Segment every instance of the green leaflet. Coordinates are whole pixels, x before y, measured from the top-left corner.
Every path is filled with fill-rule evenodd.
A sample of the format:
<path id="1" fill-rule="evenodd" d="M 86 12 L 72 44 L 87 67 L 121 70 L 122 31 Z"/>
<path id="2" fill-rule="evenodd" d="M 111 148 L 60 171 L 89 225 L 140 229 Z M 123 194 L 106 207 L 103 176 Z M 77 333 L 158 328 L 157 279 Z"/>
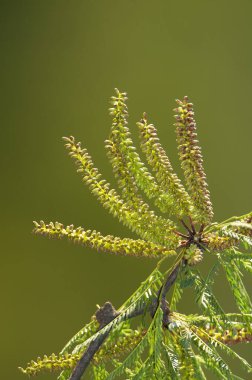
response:
<path id="1" fill-rule="evenodd" d="M 213 293 L 211 287 L 214 281 L 214 277 L 216 276 L 217 270 L 217 264 L 215 264 L 210 271 L 205 281 L 197 270 L 191 272 L 194 277 L 194 281 L 196 296 L 196 301 L 201 308 L 203 309 L 205 314 L 208 314 L 218 325 L 218 320 L 215 315 L 221 314 L 225 319 L 225 314 L 222 308 Z"/>
<path id="2" fill-rule="evenodd" d="M 99 365 L 101 366 L 93 366 L 93 374 L 95 379 L 99 380 L 103 380 L 107 379 L 108 374 L 109 374 L 106 369 L 104 365 Z"/>
<path id="3" fill-rule="evenodd" d="M 247 250 L 251 248 L 252 246 L 252 239 L 248 236 L 244 235 L 227 228 L 228 227 L 225 227 L 221 229 L 220 232 L 223 236 L 227 236 L 237 241 L 237 243 L 238 243 L 242 244 L 245 249 Z"/>
<path id="4" fill-rule="evenodd" d="M 202 369 L 198 358 L 195 354 L 192 348 L 191 342 L 191 338 L 188 327 L 186 322 L 179 319 L 177 320 L 175 316 L 173 316 L 173 322 L 169 325 L 167 335 L 166 352 L 167 358 L 170 363 L 171 368 L 171 372 L 174 374 L 174 378 L 183 379 L 190 378 L 194 379 L 205 380 L 205 376 Z"/>
<path id="5" fill-rule="evenodd" d="M 92 335 L 96 332 L 98 327 L 98 323 L 96 320 L 92 320 L 89 324 L 85 325 L 80 331 L 75 334 L 63 348 L 60 353 L 62 355 L 67 353 L 71 353 L 76 345 L 78 345 L 87 340 Z M 70 372 L 69 370 L 63 370 L 60 374 L 58 378 L 58 380 L 68 380 Z"/>
<path id="6" fill-rule="evenodd" d="M 118 376 L 122 375 L 128 367 L 133 366 L 136 361 L 137 361 L 144 351 L 148 344 L 148 331 L 146 335 L 127 357 L 123 362 L 123 363 L 118 366 L 113 372 L 111 372 L 107 379 L 110 380 L 114 379 Z"/>
<path id="7" fill-rule="evenodd" d="M 222 229 L 228 227 L 234 227 L 233 230 L 241 228 L 241 227 L 245 222 L 245 229 L 251 229 L 251 224 L 252 212 L 249 213 L 241 216 L 235 216 L 228 219 L 220 223 L 215 224 L 215 228 Z"/>
<path id="8" fill-rule="evenodd" d="M 198 327 L 195 325 L 188 325 L 186 321 L 177 322 L 179 321 L 175 322 L 172 331 L 174 330 L 177 335 L 181 337 L 182 341 L 186 342 L 181 345 L 182 350 L 189 346 L 189 342 L 193 343 L 197 347 L 201 354 L 204 361 L 204 365 L 211 370 L 217 375 L 221 378 L 228 379 L 237 378 L 232 373 L 228 366 L 221 357 L 216 350 L 216 348 L 219 348 L 232 357 L 239 360 L 247 371 L 251 372 L 251 367 L 246 360 L 241 357 L 234 351 L 228 346 L 224 344 L 219 340 L 212 336 L 210 336 L 206 330 Z M 197 363 L 200 365 L 200 362 Z"/>
<path id="9" fill-rule="evenodd" d="M 219 259 L 221 263 L 226 274 L 227 279 L 231 288 L 234 297 L 235 303 L 236 301 L 237 306 L 242 313 L 248 313 L 248 314 L 252 312 L 252 306 L 250 298 L 243 283 L 241 273 L 233 260 L 229 260 L 227 255 L 223 257 L 219 254 Z"/>
<path id="10" fill-rule="evenodd" d="M 164 358 L 168 374 L 169 374 L 171 379 L 176 380 L 177 380 L 180 378 L 179 371 L 179 359 L 176 353 L 176 349 L 174 347 L 171 342 L 173 340 L 169 339 L 171 340 L 166 343 L 167 344 L 163 343 L 163 346 Z"/>
<path id="11" fill-rule="evenodd" d="M 71 375 L 71 370 L 64 370 L 64 372 L 63 370 L 57 378 L 57 380 L 68 380 L 70 375 Z"/>
<path id="12" fill-rule="evenodd" d="M 177 310 L 177 305 L 181 298 L 182 298 L 183 290 L 183 289 L 188 286 L 185 283 L 185 280 L 186 276 L 184 268 L 180 268 L 177 280 L 174 285 L 172 294 L 170 302 L 170 309 L 173 310 Z M 183 285 L 185 284 L 185 286 Z"/>
<path id="13" fill-rule="evenodd" d="M 127 357 L 120 366 L 116 368 L 113 372 L 112 371 L 106 380 L 111 380 L 121 375 L 125 372 L 126 368 L 133 366 L 136 361 L 140 358 L 144 351 L 147 346 L 150 345 L 152 352 L 152 356 L 154 359 L 153 367 L 156 363 L 156 354 L 157 354 L 156 350 L 159 350 L 159 339 L 155 335 L 155 330 L 157 327 L 157 323 L 161 324 L 162 320 L 160 320 L 160 310 L 159 307 L 149 327 L 145 336 L 135 348 Z M 154 330 L 154 335 L 153 333 Z M 154 356 L 153 354 L 154 351 Z"/>
<path id="14" fill-rule="evenodd" d="M 235 359 L 238 359 L 244 368 L 249 372 L 251 372 L 252 370 L 252 368 L 248 362 L 228 346 L 224 344 L 215 338 L 211 337 L 206 331 L 202 330 L 201 331 L 202 335 L 203 334 L 204 339 L 206 339 L 212 347 L 217 347 L 224 351 L 225 353 Z M 198 331 L 198 330 L 199 329 L 195 330 Z"/>
<path id="15" fill-rule="evenodd" d="M 252 273 L 252 255 L 247 253 L 243 253 L 238 251 L 234 248 L 233 248 L 225 252 L 224 253 L 224 258 L 225 256 L 227 257 L 226 260 L 228 261 L 232 260 L 239 268 L 240 269 L 247 271 L 250 273 Z"/>
<path id="16" fill-rule="evenodd" d="M 252 258 L 249 258 L 246 260 L 239 258 L 238 257 L 235 261 L 240 268 L 249 272 L 250 273 L 252 273 Z"/>
<path id="17" fill-rule="evenodd" d="M 232 373 L 229 367 L 228 366 L 219 355 L 214 348 L 211 347 L 207 344 L 201 338 L 197 333 L 191 332 L 192 339 L 194 344 L 195 344 L 199 351 L 204 361 L 203 360 L 203 365 L 215 374 L 218 378 L 225 379 L 230 379 L 230 377 Z"/>
<path id="18" fill-rule="evenodd" d="M 151 358 L 149 358 L 143 362 L 141 361 L 136 369 L 135 367 L 134 369 L 131 373 L 130 379 L 133 380 L 142 380 L 146 379 L 146 380 L 150 378 L 151 368 Z M 129 372 L 127 369 L 127 373 Z"/>
<path id="19" fill-rule="evenodd" d="M 98 324 L 96 320 L 92 320 L 89 324 L 85 325 L 78 333 L 76 333 L 64 347 L 61 351 L 60 354 L 63 354 L 72 352 L 73 348 L 77 345 L 86 340 L 95 333 L 98 327 Z"/>
<path id="20" fill-rule="evenodd" d="M 171 310 L 175 310 L 177 309 L 177 305 L 180 300 L 182 297 L 183 292 L 183 288 L 181 287 L 181 283 L 178 279 L 175 284 L 174 286 L 172 295 L 170 304 L 170 308 Z"/>
<path id="21" fill-rule="evenodd" d="M 201 368 L 199 361 L 192 348 L 191 343 L 191 338 L 189 330 L 186 328 L 181 327 L 178 332 L 178 343 L 180 347 L 180 358 L 181 366 L 180 364 L 181 372 L 181 377 L 184 378 L 194 378 L 200 380 L 206 380 L 205 376 Z"/>
<path id="22" fill-rule="evenodd" d="M 163 329 L 163 312 L 162 310 L 159 306 L 154 316 L 153 333 L 149 336 L 149 340 L 150 352 L 149 352 L 152 370 L 153 372 L 156 376 L 164 370 L 164 364 L 161 356 L 162 354 Z"/>

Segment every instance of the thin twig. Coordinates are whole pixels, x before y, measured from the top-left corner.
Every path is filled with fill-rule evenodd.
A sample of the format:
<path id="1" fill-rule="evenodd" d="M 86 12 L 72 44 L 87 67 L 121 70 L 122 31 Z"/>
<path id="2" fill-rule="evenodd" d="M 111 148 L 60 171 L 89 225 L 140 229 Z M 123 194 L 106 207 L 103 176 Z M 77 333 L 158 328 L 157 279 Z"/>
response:
<path id="1" fill-rule="evenodd" d="M 165 298 L 167 293 L 171 287 L 174 283 L 178 275 L 179 270 L 181 263 L 180 261 L 175 267 L 171 273 L 169 275 L 165 283 L 162 288 L 162 292 L 161 296 L 163 300 Z"/>
<path id="2" fill-rule="evenodd" d="M 186 235 L 181 233 L 181 232 L 174 230 L 173 232 L 177 235 L 184 238 L 188 239 L 190 237 Z"/>
<path id="3" fill-rule="evenodd" d="M 98 350 L 109 334 L 111 330 L 106 330 L 105 332 L 100 334 L 91 342 L 86 350 L 81 357 L 79 361 L 73 371 L 69 379 L 70 380 L 80 380 L 83 374 L 84 373 L 93 357 Z"/>
<path id="4" fill-rule="evenodd" d="M 169 318 L 170 310 L 168 304 L 168 303 L 166 300 L 166 296 L 169 290 L 175 282 L 178 275 L 181 264 L 181 261 L 179 261 L 179 262 L 174 268 L 170 274 L 169 274 L 165 283 L 162 287 L 161 290 L 161 307 L 163 311 L 163 324 L 167 329 L 169 322 Z"/>

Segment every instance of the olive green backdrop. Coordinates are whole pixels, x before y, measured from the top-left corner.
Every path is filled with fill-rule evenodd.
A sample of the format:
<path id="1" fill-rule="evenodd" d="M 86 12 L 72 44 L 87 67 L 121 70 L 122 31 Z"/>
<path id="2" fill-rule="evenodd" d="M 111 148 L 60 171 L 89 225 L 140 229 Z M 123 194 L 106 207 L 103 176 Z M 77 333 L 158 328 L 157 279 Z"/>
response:
<path id="1" fill-rule="evenodd" d="M 56 241 L 32 235 L 32 220 L 58 221 L 121 236 L 134 236 L 99 205 L 83 184 L 64 148 L 61 137 L 72 134 L 88 148 L 97 166 L 113 184 L 112 172 L 104 151 L 103 142 L 108 134 L 111 121 L 107 111 L 109 98 L 113 93 L 114 86 L 129 93 L 130 124 L 135 139 L 137 135 L 135 124 L 144 110 L 158 128 L 160 137 L 177 169 L 178 166 L 172 111 L 175 98 L 188 95 L 194 103 L 209 185 L 214 203 L 216 220 L 251 211 L 251 152 L 252 130 L 251 114 L 252 92 L 252 33 L 251 29 L 252 1 L 238 1 L 204 0 L 180 1 L 158 0 L 98 1 L 12 0 L 0 2 L 1 54 L 1 264 L 1 378 L 16 380 L 25 378 L 16 368 L 39 355 L 59 351 L 66 341 L 87 322 L 96 309 L 95 305 L 110 300 L 118 307 L 148 274 L 155 263 L 147 260 L 110 256 L 72 245 L 66 241 Z M 234 310 L 227 288 L 219 277 L 218 291 L 227 311 Z M 187 298 L 181 306 L 182 311 L 191 310 L 191 299 Z M 249 346 L 236 348 L 249 359 Z M 49 374 L 39 377 L 45 379 L 54 378 Z M 248 280 L 248 285 L 252 290 L 252 282 Z"/>

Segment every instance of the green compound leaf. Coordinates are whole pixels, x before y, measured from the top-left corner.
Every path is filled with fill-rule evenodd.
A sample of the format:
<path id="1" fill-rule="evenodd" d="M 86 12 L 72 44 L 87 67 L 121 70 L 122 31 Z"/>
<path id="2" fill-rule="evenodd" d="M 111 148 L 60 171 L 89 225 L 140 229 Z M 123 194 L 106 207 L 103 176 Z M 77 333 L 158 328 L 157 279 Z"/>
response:
<path id="1" fill-rule="evenodd" d="M 244 285 L 242 279 L 242 275 L 234 260 L 230 260 L 227 255 L 222 257 L 223 256 L 219 255 L 219 260 L 222 265 L 233 294 L 235 302 L 236 302 L 237 306 L 242 313 L 246 313 L 251 314 L 252 310 L 252 304 L 250 298 Z"/>

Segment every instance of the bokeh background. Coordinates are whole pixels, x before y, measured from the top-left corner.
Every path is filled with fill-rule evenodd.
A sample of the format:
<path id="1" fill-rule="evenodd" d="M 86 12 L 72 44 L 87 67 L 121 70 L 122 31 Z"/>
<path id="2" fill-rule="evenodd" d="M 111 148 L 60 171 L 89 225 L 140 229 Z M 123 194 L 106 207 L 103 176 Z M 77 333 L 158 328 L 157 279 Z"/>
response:
<path id="1" fill-rule="evenodd" d="M 158 128 L 160 137 L 175 167 L 179 170 L 173 123 L 174 99 L 188 95 L 194 103 L 209 184 L 215 209 L 216 221 L 236 214 L 240 215 L 251 210 L 251 151 L 252 131 L 250 114 L 252 99 L 252 34 L 251 30 L 252 2 L 248 0 L 235 1 L 167 0 L 90 1 L 42 0 L 0 1 L 1 78 L 1 281 L 1 356 L 0 377 L 17 380 L 26 378 L 16 368 L 39 355 L 60 351 L 65 342 L 88 321 L 98 305 L 110 299 L 118 308 L 153 268 L 155 262 L 125 257 L 115 257 L 91 251 L 64 241 L 49 240 L 32 234 L 32 220 L 58 221 L 121 236 L 134 236 L 97 203 L 76 173 L 75 166 L 66 153 L 61 138 L 70 134 L 81 140 L 106 178 L 114 184 L 111 168 L 106 158 L 103 141 L 108 136 L 111 120 L 108 114 L 108 102 L 115 86 L 129 93 L 130 126 L 137 145 L 137 131 L 135 125 L 144 110 Z M 220 275 L 217 289 L 227 311 L 235 310 L 228 289 Z M 189 296 L 181 306 L 181 311 L 191 310 L 191 300 Z M 249 346 L 236 348 L 249 359 Z M 56 378 L 47 374 L 38 377 L 42 379 Z M 247 283 L 251 292 L 252 283 L 248 278 Z"/>

